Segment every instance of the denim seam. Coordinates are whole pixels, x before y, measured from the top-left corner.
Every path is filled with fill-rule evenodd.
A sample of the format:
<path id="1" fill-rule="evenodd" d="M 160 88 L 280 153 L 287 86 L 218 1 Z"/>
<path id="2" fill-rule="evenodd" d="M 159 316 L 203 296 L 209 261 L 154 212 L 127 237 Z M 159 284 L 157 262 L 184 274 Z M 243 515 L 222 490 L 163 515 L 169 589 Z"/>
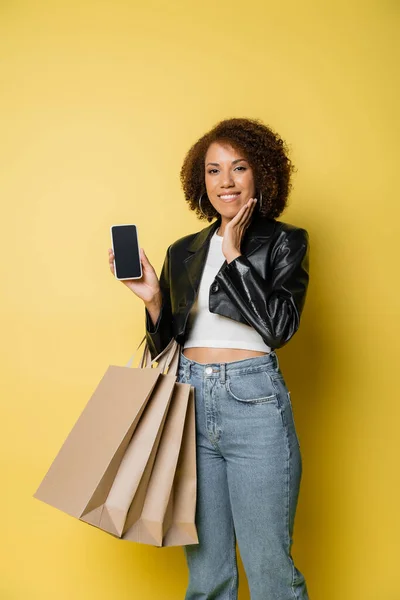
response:
<path id="1" fill-rule="evenodd" d="M 279 390 L 278 389 L 273 378 L 271 379 L 277 395 L 277 404 L 283 426 L 287 450 L 286 469 L 286 516 L 286 527 L 287 541 L 286 539 L 288 557 L 291 565 L 292 574 L 291 591 L 295 600 L 297 600 L 297 595 L 294 586 L 294 579 L 295 575 L 294 570 L 294 564 L 290 552 L 291 548 L 290 539 L 290 467 L 290 455 L 291 457 L 288 432 L 284 414 L 284 409 L 280 400 Z"/>
<path id="2" fill-rule="evenodd" d="M 287 543 L 288 553 L 288 557 L 291 565 L 292 575 L 291 587 L 291 591 L 295 600 L 297 599 L 297 594 L 294 588 L 294 579 L 295 575 L 294 568 L 294 563 L 291 557 L 290 528 L 289 524 L 290 516 L 290 448 L 288 436 L 286 429 L 285 428 L 288 451 L 287 454 L 287 522 L 286 520 L 287 528 L 287 533 L 288 539 Z"/>
<path id="3" fill-rule="evenodd" d="M 290 553 L 291 549 L 290 536 L 290 456 L 291 456 L 289 440 L 288 433 L 282 409 L 282 407 L 280 407 L 281 414 L 284 427 L 286 441 L 287 451 L 286 483 L 287 488 L 286 507 L 286 523 L 287 545 L 287 550 L 292 572 L 291 591 L 295 600 L 297 599 L 297 595 L 294 589 L 294 564 Z"/>
<path id="4" fill-rule="evenodd" d="M 295 417 L 292 404 L 291 401 L 291 395 L 290 397 L 291 392 L 287 389 L 286 393 L 288 400 L 289 407 L 292 414 L 293 426 L 295 437 L 299 450 L 301 451 L 300 441 L 299 438 L 296 426 Z M 274 383 L 279 380 L 286 386 L 284 379 L 282 376 L 274 377 L 274 376 L 271 378 L 273 383 Z M 277 389 L 275 385 L 275 389 Z M 279 393 L 278 390 L 277 393 Z"/>
<path id="5" fill-rule="evenodd" d="M 292 415 L 293 425 L 295 436 L 299 450 L 301 451 L 300 443 L 299 438 L 297 431 L 294 413 L 291 401 L 290 393 L 291 394 L 289 390 L 287 392 L 288 400 L 290 407 L 290 408 Z"/>
<path id="6" fill-rule="evenodd" d="M 205 393 L 204 387 L 205 383 L 203 380 L 202 385 L 202 394 L 204 401 L 205 412 L 204 413 L 205 430 L 207 433 L 207 438 L 214 448 L 220 452 L 220 449 L 218 445 L 218 440 L 214 434 L 214 430 L 215 420 L 212 414 L 209 399 L 209 395 Z M 209 423 L 211 426 L 211 432 L 209 427 Z"/>
<path id="7" fill-rule="evenodd" d="M 211 418 L 212 426 L 212 435 L 213 443 L 209 436 L 209 439 L 213 444 L 216 449 L 221 453 L 218 443 L 220 441 L 222 430 L 218 427 L 218 423 L 220 420 L 220 414 L 217 401 L 216 403 L 215 393 L 217 378 L 212 385 L 210 382 L 210 392 L 207 396 L 211 399 L 212 415 L 211 413 L 212 420 Z"/>
<path id="8" fill-rule="evenodd" d="M 218 383 L 216 382 L 213 386 L 211 392 L 213 399 L 214 403 L 215 415 L 215 429 L 216 443 L 220 442 L 222 434 L 222 420 L 220 408 L 220 404 L 216 395 L 219 391 Z M 219 383 L 223 385 L 220 379 Z M 221 453 L 221 451 L 218 445 L 218 449 Z"/>
<path id="9" fill-rule="evenodd" d="M 229 600 L 236 600 L 237 598 L 237 574 L 236 551 L 236 543 L 235 532 L 234 535 L 233 553 L 232 557 L 233 573 L 232 583 L 229 590 Z M 231 517 L 232 521 L 232 526 L 234 530 L 233 516 Z"/>
<path id="10" fill-rule="evenodd" d="M 233 558 L 232 562 L 234 569 L 234 574 L 233 578 L 232 583 L 229 590 L 229 600 L 237 600 L 238 585 L 238 568 L 236 554 L 236 533 L 233 513 L 232 504 L 231 491 L 229 487 L 229 481 L 227 475 L 228 487 L 228 497 L 230 509 L 230 514 L 232 526 L 234 542 L 233 547 Z"/>

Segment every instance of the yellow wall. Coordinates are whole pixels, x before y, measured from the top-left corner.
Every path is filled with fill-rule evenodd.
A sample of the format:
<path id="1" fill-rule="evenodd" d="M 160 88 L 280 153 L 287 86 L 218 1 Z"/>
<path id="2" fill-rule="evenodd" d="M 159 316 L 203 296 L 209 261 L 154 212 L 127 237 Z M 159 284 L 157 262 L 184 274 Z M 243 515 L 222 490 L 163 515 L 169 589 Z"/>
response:
<path id="1" fill-rule="evenodd" d="M 112 277 L 108 269 L 109 226 L 115 223 L 136 222 L 141 244 L 158 273 L 167 246 L 181 236 L 204 227 L 185 206 L 178 175 L 185 151 L 198 137 L 220 119 L 235 116 L 259 117 L 279 131 L 291 146 L 297 170 L 289 208 L 279 219 L 308 228 L 311 242 L 311 281 L 300 332 L 278 355 L 291 392 L 303 454 L 303 477 L 296 521 L 293 554 L 308 583 L 311 600 L 400 600 L 398 579 L 399 407 L 396 380 L 398 367 L 398 244 L 394 242 L 399 216 L 397 192 L 398 90 L 395 74 L 399 10 L 397 2 L 236 1 L 182 1 L 11 0 L 0 2 L 0 47 L 1 341 L 1 522 L 0 599 L 11 600 L 84 600 L 183 599 L 187 576 L 182 548 L 160 549 L 121 542 L 31 497 L 108 365 L 125 363 L 144 335 L 144 308 L 140 300 Z M 250 599 L 241 567 L 240 600 Z"/>

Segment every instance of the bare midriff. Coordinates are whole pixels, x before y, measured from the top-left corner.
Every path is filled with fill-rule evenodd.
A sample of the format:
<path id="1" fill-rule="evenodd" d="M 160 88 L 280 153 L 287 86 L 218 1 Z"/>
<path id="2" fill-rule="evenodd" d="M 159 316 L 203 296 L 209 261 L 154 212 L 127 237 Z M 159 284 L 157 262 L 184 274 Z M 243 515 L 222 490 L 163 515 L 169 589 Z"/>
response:
<path id="1" fill-rule="evenodd" d="M 204 364 L 211 363 L 215 363 L 230 362 L 263 355 L 268 354 L 267 352 L 248 350 L 243 349 L 225 348 L 195 347 L 184 348 L 183 352 L 184 356 L 191 360 Z"/>

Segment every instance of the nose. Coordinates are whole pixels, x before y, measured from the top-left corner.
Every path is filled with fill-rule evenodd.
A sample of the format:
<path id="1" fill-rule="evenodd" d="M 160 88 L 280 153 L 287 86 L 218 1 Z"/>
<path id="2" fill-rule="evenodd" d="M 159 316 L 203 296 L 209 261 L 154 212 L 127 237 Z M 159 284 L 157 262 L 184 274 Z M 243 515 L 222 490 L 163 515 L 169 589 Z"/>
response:
<path id="1" fill-rule="evenodd" d="M 234 186 L 234 181 L 233 177 L 229 171 L 227 174 L 222 174 L 221 177 L 221 183 L 222 187 L 232 187 L 233 184 Z"/>

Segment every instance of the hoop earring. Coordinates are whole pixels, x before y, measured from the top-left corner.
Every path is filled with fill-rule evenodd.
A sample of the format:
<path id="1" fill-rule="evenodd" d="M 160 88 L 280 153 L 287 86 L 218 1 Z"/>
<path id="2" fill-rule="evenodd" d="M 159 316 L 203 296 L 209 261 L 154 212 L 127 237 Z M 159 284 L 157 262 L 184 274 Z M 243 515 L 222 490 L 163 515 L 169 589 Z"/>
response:
<path id="1" fill-rule="evenodd" d="M 204 213 L 201 207 L 201 203 L 202 197 L 204 194 L 205 193 L 201 194 L 199 201 L 199 207 L 200 211 L 203 215 L 205 217 L 208 219 L 210 217 Z"/>
<path id="2" fill-rule="evenodd" d="M 260 209 L 262 206 L 262 192 L 260 189 Z"/>

